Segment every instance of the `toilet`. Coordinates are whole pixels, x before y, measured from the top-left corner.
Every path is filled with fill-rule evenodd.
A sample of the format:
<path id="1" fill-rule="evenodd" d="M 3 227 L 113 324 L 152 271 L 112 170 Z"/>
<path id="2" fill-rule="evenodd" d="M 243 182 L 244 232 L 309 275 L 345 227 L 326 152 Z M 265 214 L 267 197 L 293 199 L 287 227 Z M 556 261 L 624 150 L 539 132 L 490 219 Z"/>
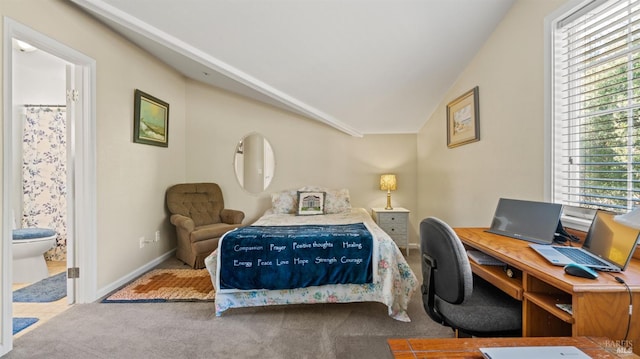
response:
<path id="1" fill-rule="evenodd" d="M 44 257 L 44 253 L 55 246 L 57 234 L 54 230 L 42 228 L 24 228 L 13 230 L 13 238 L 12 242 L 13 256 L 13 283 L 30 283 L 39 281 L 49 276 L 48 269 Z"/>

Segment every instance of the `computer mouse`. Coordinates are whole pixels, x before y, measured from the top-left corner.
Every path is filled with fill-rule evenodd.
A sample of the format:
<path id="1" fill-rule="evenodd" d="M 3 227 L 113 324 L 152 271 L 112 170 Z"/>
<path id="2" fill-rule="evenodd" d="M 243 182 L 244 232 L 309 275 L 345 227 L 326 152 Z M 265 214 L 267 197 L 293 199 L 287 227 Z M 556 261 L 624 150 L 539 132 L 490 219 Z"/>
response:
<path id="1" fill-rule="evenodd" d="M 565 273 L 575 276 L 580 277 L 592 279 L 596 279 L 598 277 L 598 273 L 594 270 L 588 267 L 575 263 L 569 263 L 564 268 Z"/>

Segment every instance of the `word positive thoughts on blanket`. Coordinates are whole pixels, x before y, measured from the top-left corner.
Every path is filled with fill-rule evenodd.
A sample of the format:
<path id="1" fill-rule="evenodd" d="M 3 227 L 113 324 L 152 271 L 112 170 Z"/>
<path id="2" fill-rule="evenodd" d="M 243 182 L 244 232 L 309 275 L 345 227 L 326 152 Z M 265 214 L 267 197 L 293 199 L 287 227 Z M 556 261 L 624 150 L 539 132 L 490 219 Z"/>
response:
<path id="1" fill-rule="evenodd" d="M 265 226 L 254 226 L 244 227 L 227 233 L 219 242 L 220 284 L 220 291 L 230 290 L 287 289 L 329 284 L 363 284 L 372 282 L 372 259 L 373 237 L 363 223 L 342 225 Z"/>

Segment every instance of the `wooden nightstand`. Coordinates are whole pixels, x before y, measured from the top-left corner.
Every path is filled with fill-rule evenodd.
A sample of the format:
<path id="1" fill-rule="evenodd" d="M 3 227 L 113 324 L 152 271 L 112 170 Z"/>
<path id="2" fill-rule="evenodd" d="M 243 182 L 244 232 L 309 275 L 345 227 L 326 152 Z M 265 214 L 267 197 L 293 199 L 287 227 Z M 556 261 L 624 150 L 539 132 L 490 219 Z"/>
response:
<path id="1" fill-rule="evenodd" d="M 388 210 L 381 208 L 371 208 L 372 216 L 375 221 L 394 241 L 399 246 L 404 246 L 406 251 L 406 255 L 409 256 L 409 215 L 410 211 L 404 208 L 395 208 Z"/>

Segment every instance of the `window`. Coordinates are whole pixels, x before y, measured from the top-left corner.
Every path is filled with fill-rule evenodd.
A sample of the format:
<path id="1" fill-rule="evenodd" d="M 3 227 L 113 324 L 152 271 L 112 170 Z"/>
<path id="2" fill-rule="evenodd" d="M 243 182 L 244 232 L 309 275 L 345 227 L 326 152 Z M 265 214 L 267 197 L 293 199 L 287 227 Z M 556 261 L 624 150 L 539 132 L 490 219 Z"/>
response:
<path id="1" fill-rule="evenodd" d="M 640 204 L 640 153 L 639 149 L 640 107 L 640 0 L 595 0 L 551 23 L 552 49 L 552 147 L 552 201 L 585 209 L 605 209 L 620 212 L 626 212 Z"/>

